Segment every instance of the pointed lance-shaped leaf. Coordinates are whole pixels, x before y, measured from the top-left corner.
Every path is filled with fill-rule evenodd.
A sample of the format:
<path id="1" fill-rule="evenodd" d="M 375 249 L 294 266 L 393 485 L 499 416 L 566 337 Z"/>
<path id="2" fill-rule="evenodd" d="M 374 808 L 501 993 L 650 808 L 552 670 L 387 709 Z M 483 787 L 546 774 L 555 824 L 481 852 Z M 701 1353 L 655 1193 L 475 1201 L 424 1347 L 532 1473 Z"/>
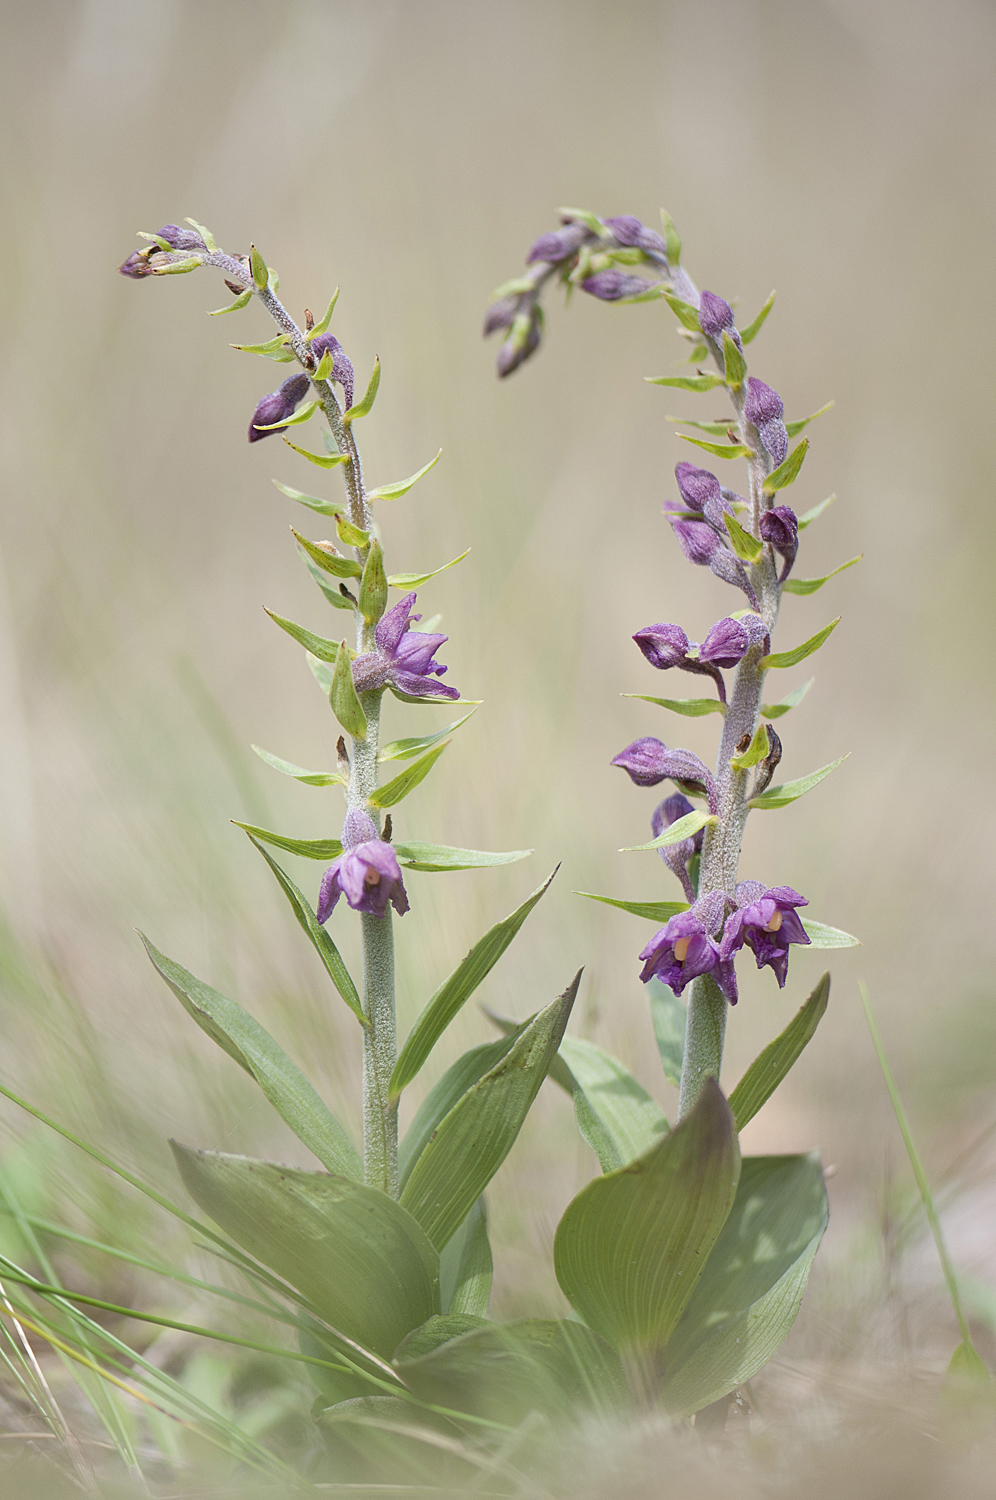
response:
<path id="1" fill-rule="evenodd" d="M 400 864 L 406 868 L 429 873 L 493 867 L 516 862 L 534 853 L 532 849 L 500 852 L 470 850 L 414 841 L 393 844 Z"/>
<path id="2" fill-rule="evenodd" d="M 418 471 L 404 480 L 384 485 L 367 492 L 367 499 L 393 500 L 403 496 L 427 473 L 431 470 L 441 457 L 441 448 L 434 457 Z"/>
<path id="3" fill-rule="evenodd" d="M 804 918 L 800 916 L 800 920 L 813 948 L 824 949 L 834 949 L 859 946 L 861 941 L 847 933 L 809 918 Z"/>
<path id="4" fill-rule="evenodd" d="M 817 785 L 848 757 L 850 752 L 837 760 L 804 777 L 772 787 L 760 795 L 749 800 L 748 807 L 763 810 L 777 809 L 787 805 L 805 794 Z"/>
<path id="5" fill-rule="evenodd" d="M 299 425 L 309 421 L 321 404 L 316 400 L 301 408 L 289 417 L 284 417 L 272 424 L 253 424 L 255 430 L 262 432 L 280 430 L 292 425 Z"/>
<path id="6" fill-rule="evenodd" d="M 335 517 L 337 534 L 342 544 L 359 548 L 366 548 L 370 542 L 370 533 L 356 526 L 343 514 L 340 514 Z"/>
<path id="7" fill-rule="evenodd" d="M 774 704 L 761 704 L 761 714 L 768 719 L 776 719 L 782 716 L 800 703 L 813 685 L 815 678 L 811 678 L 806 682 L 795 689 L 778 702 Z"/>
<path id="8" fill-rule="evenodd" d="M 789 454 L 785 459 L 765 480 L 762 487 L 762 493 L 769 495 L 793 483 L 799 474 L 809 446 L 809 438 L 804 438 Z"/>
<path id="9" fill-rule="evenodd" d="M 342 727 L 356 739 L 365 740 L 367 735 L 367 721 L 354 685 L 349 651 L 345 642 L 341 641 L 335 656 L 330 695 L 330 703 L 332 710 Z"/>
<path id="10" fill-rule="evenodd" d="M 743 771 L 748 769 L 766 758 L 770 752 L 770 748 L 767 730 L 764 725 L 758 725 L 748 746 L 745 751 L 731 758 L 730 764 L 734 769 Z"/>
<path id="11" fill-rule="evenodd" d="M 661 208 L 660 213 L 665 244 L 666 256 L 669 266 L 676 267 L 680 264 L 681 240 L 673 221 L 665 209 Z"/>
<path id="12" fill-rule="evenodd" d="M 263 343 L 247 345 L 241 345 L 231 344 L 232 348 L 240 352 L 246 352 L 279 359 L 286 361 L 294 358 L 293 351 L 287 348 L 291 335 L 284 333 L 276 335 L 270 340 Z"/>
<path id="13" fill-rule="evenodd" d="M 576 890 L 574 894 L 615 907 L 634 915 L 662 924 L 675 915 L 688 909 L 688 902 L 640 902 L 623 900 Z"/>
<path id="14" fill-rule="evenodd" d="M 191 272 L 199 268 L 205 262 L 201 256 L 194 255 L 180 260 L 156 265 L 150 268 L 154 275 L 183 274 Z"/>
<path id="15" fill-rule="evenodd" d="M 735 427 L 730 420 L 703 422 L 675 416 L 667 415 L 664 420 L 672 424 L 690 426 L 709 435 L 719 437 L 728 436 L 732 442 L 735 435 Z"/>
<path id="16" fill-rule="evenodd" d="M 293 622 L 277 615 L 269 610 L 264 610 L 274 622 L 307 650 L 323 661 L 330 662 L 335 661 L 340 644 L 327 638 L 320 637 Z"/>
<path id="17" fill-rule="evenodd" d="M 496 1041 L 477 1046 L 462 1054 L 444 1073 L 419 1106 L 412 1121 L 399 1145 L 399 1178 L 402 1191 L 419 1157 L 440 1123 L 472 1086 L 487 1074 L 510 1050 L 515 1041 L 535 1017 L 531 1016 L 524 1022 L 499 1023 L 504 1035 Z"/>
<path id="18" fill-rule="evenodd" d="M 794 577 L 787 578 L 781 586 L 784 591 L 800 595 L 808 595 L 817 591 L 829 580 L 862 560 L 864 554 L 859 554 L 822 577 L 805 579 Z"/>
<path id="19" fill-rule="evenodd" d="M 384 567 L 383 552 L 380 542 L 375 538 L 370 544 L 368 555 L 364 566 L 358 593 L 360 611 L 367 623 L 374 624 L 379 621 L 386 607 L 388 591 L 387 579 Z"/>
<path id="20" fill-rule="evenodd" d="M 746 376 L 747 366 L 741 351 L 727 330 L 723 330 L 723 342 L 725 382 L 732 390 L 739 390 Z"/>
<path id="21" fill-rule="evenodd" d="M 306 342 L 309 342 L 327 331 L 330 325 L 335 306 L 339 295 L 339 287 L 337 286 L 333 293 L 325 313 L 322 318 L 306 335 Z"/>
<path id="22" fill-rule="evenodd" d="M 316 454 L 295 444 L 284 436 L 283 440 L 291 449 L 305 458 L 310 462 L 323 469 L 329 469 L 350 461 L 348 455 L 334 453 L 326 455 Z"/>
<path id="23" fill-rule="evenodd" d="M 250 747 L 265 763 L 284 774 L 292 777 L 307 785 L 322 787 L 346 783 L 346 779 L 340 773 L 312 772 L 284 760 L 254 744 Z"/>
<path id="24" fill-rule="evenodd" d="M 233 302 L 226 306 L 209 312 L 209 315 L 214 316 L 222 315 L 236 311 L 241 310 L 247 306 L 252 299 L 253 294 L 251 290 L 247 290 L 235 298 Z"/>
<path id="25" fill-rule="evenodd" d="M 594 1044 L 580 1039 L 565 1037 L 560 1044 L 559 1055 L 570 1071 L 577 1124 L 582 1136 L 595 1153 L 604 1172 L 615 1171 L 651 1149 L 670 1128 L 658 1104 L 622 1064 Z"/>
<path id="26" fill-rule="evenodd" d="M 677 820 L 652 841 L 638 846 L 631 846 L 620 850 L 620 852 L 639 852 L 664 848 L 691 837 L 700 829 L 717 824 L 719 820 L 716 816 L 700 811 L 694 811 Z"/>
<path id="27" fill-rule="evenodd" d="M 333 516 L 343 513 L 346 509 L 345 503 L 336 501 L 326 501 L 285 485 L 281 482 L 274 479 L 273 483 L 285 496 L 307 507 L 316 513 L 328 516 Z"/>
<path id="28" fill-rule="evenodd" d="M 751 457 L 751 450 L 741 444 L 724 445 L 707 442 L 682 433 L 677 435 L 682 439 L 699 448 L 713 456 L 725 459 L 733 459 Z"/>
<path id="29" fill-rule="evenodd" d="M 439 568 L 425 573 L 401 573 L 387 576 L 389 586 L 406 592 L 420 587 L 432 578 L 461 562 L 469 553 L 469 547 L 461 554 Z"/>
<path id="30" fill-rule="evenodd" d="M 834 492 L 826 499 L 798 517 L 799 530 L 804 529 L 819 517 L 833 502 L 837 498 Z"/>
<path id="31" fill-rule="evenodd" d="M 321 569 L 337 578 L 357 578 L 362 576 L 362 567 L 355 559 L 342 556 L 327 544 L 323 546 L 310 541 L 291 527 L 292 533 L 301 548 Z"/>
<path id="32" fill-rule="evenodd" d="M 218 247 L 214 237 L 209 228 L 188 217 L 184 221 L 193 227 L 202 238 L 208 251 L 212 253 L 216 252 Z"/>
<path id="33" fill-rule="evenodd" d="M 299 545 L 298 550 L 312 578 L 332 607 L 345 610 L 356 610 L 357 602 L 349 592 L 344 583 L 339 582 L 338 586 L 332 583 L 324 571 L 318 567 L 309 555 Z M 331 677 L 325 689 L 326 693 L 331 685 Z"/>
<path id="34" fill-rule="evenodd" d="M 723 377 L 717 374 L 707 373 L 699 373 L 693 376 L 653 377 L 644 377 L 646 383 L 675 388 L 693 392 L 706 392 L 724 384 Z"/>
<path id="35" fill-rule="evenodd" d="M 476 705 L 468 713 L 436 733 L 426 736 L 401 739 L 387 743 L 379 749 L 377 759 L 379 763 L 399 759 L 403 760 L 412 758 L 447 736 L 463 725 L 476 711 Z"/>
<path id="36" fill-rule="evenodd" d="M 160 953 L 143 934 L 139 934 L 155 968 L 186 1010 L 206 1034 L 253 1077 L 286 1124 L 330 1172 L 362 1181 L 362 1162 L 349 1137 L 305 1077 L 258 1022 L 248 1012 Z"/>
<path id="37" fill-rule="evenodd" d="M 649 702 L 687 717 L 698 717 L 718 712 L 723 715 L 727 707 L 716 699 L 666 699 L 640 694 L 622 694 L 621 696 Z"/>
<path id="38" fill-rule="evenodd" d="M 774 304 L 776 293 L 772 291 L 757 315 L 745 328 L 740 330 L 741 340 L 744 345 L 751 343 L 763 325 Z"/>
<path id="39" fill-rule="evenodd" d="M 789 438 L 796 436 L 811 422 L 827 412 L 833 407 L 835 403 L 831 400 L 815 412 L 805 418 L 786 423 L 786 432 Z"/>
<path id="40" fill-rule="evenodd" d="M 741 527 L 739 523 L 733 516 L 724 512 L 723 518 L 726 529 L 730 537 L 733 550 L 741 560 L 751 563 L 757 562 L 763 551 L 763 543 Z"/>
<path id="41" fill-rule="evenodd" d="M 687 329 L 696 333 L 701 333 L 698 310 L 690 304 L 665 291 L 662 295 L 682 326 Z"/>
<path id="42" fill-rule="evenodd" d="M 548 888 L 555 874 L 556 869 L 514 912 L 491 928 L 471 949 L 454 971 L 433 994 L 417 1018 L 402 1049 L 390 1081 L 390 1097 L 397 1098 L 417 1075 L 438 1040 L 470 996 L 487 976 L 516 936 L 528 916 Z"/>
<path id="43" fill-rule="evenodd" d="M 825 627 L 799 646 L 788 651 L 770 654 L 762 658 L 759 664 L 762 669 L 783 669 L 795 666 L 819 649 L 829 637 L 841 618 L 837 617 Z"/>
<path id="44" fill-rule="evenodd" d="M 267 288 L 269 280 L 269 272 L 265 262 L 254 244 L 250 248 L 250 268 L 255 285 L 261 291 Z"/>
<path id="45" fill-rule="evenodd" d="M 292 838 L 255 826 L 232 820 L 235 825 L 241 828 L 256 839 L 293 854 L 327 863 L 335 859 L 343 852 L 341 841 L 337 839 L 327 839 L 305 840 Z"/>
<path id="46" fill-rule="evenodd" d="M 415 788 L 425 777 L 449 744 L 449 739 L 445 739 L 410 764 L 394 778 L 375 789 L 368 798 L 369 805 L 378 808 L 386 808 L 395 806 Z"/>
<path id="47" fill-rule="evenodd" d="M 353 421 L 368 414 L 372 408 L 376 397 L 380 381 L 381 369 L 379 357 L 375 359 L 374 367 L 365 393 L 360 402 L 345 410 L 343 414 L 343 422 L 348 425 Z"/>
<path id="48" fill-rule="evenodd" d="M 729 1101 L 738 1132 L 749 1122 L 780 1084 L 813 1036 L 827 1008 L 830 985 L 830 973 L 824 973 L 811 995 L 783 1031 L 762 1052 L 749 1067 L 730 1096 Z"/>
<path id="49" fill-rule="evenodd" d="M 311 377 L 313 382 L 317 383 L 334 379 L 334 361 L 330 350 L 325 350 L 316 368 Z"/>

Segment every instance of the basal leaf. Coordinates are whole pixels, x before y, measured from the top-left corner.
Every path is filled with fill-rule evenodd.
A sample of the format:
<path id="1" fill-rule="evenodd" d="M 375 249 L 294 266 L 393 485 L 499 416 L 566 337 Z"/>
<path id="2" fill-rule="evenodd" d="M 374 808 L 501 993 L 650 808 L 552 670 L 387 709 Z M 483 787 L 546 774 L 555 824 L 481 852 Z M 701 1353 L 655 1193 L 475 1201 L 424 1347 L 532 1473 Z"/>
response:
<path id="1" fill-rule="evenodd" d="M 437 463 L 442 453 L 441 448 L 434 457 L 418 471 L 404 480 L 388 484 L 374 489 L 367 492 L 367 499 L 393 500 L 403 496 Z"/>
<path id="2" fill-rule="evenodd" d="M 427 736 L 400 739 L 381 746 L 377 755 L 378 762 L 409 759 L 434 745 L 463 725 L 476 712 L 476 707 L 443 729 Z"/>
<path id="3" fill-rule="evenodd" d="M 491 928 L 473 947 L 449 977 L 431 997 L 416 1020 L 402 1049 L 390 1081 L 390 1096 L 397 1097 L 416 1076 L 439 1038 L 473 992 L 487 976 L 515 937 L 529 914 L 548 888 L 556 871 L 513 912 Z"/>
<path id="4" fill-rule="evenodd" d="M 178 1000 L 206 1034 L 248 1072 L 292 1131 L 330 1172 L 362 1181 L 362 1162 L 350 1139 L 309 1082 L 266 1031 L 248 1012 L 160 953 L 144 935 L 140 934 L 152 963 Z"/>
<path id="5" fill-rule="evenodd" d="M 399 1177 L 402 1191 L 421 1153 L 443 1119 L 471 1087 L 489 1072 L 509 1051 L 529 1022 L 510 1023 L 509 1030 L 498 1040 L 475 1047 L 462 1055 L 446 1071 L 420 1105 L 399 1146 Z"/>
<path id="6" fill-rule="evenodd" d="M 784 669 L 798 664 L 819 649 L 828 638 L 839 622 L 839 616 L 820 631 L 799 646 L 788 651 L 770 654 L 762 658 L 759 664 L 762 669 Z"/>
<path id="7" fill-rule="evenodd" d="M 388 583 L 390 587 L 406 591 L 417 588 L 442 572 L 456 565 L 466 557 L 472 549 L 468 548 L 461 554 L 439 568 L 425 573 L 401 573 L 388 576 Z"/>
<path id="8" fill-rule="evenodd" d="M 694 811 L 679 819 L 652 841 L 638 846 L 631 846 L 619 852 L 638 852 L 666 847 L 691 837 L 702 828 L 718 823 L 716 816 L 700 811 Z"/>
<path id="9" fill-rule="evenodd" d="M 813 1036 L 827 1006 L 830 986 L 830 974 L 825 972 L 810 996 L 789 1024 L 762 1052 L 750 1066 L 730 1096 L 729 1101 L 738 1132 L 744 1128 L 780 1084 Z"/>
<path id="10" fill-rule="evenodd" d="M 419 842 L 407 841 L 393 845 L 401 866 L 424 872 L 446 872 L 477 868 L 485 868 L 509 864 L 529 856 L 534 851 L 528 850 L 497 852 L 469 850 Z"/>
<path id="11" fill-rule="evenodd" d="M 264 762 L 280 772 L 308 785 L 323 787 L 339 784 L 346 784 L 346 779 L 340 773 L 327 773 L 313 772 L 287 762 L 254 744 L 250 747 Z"/>
<path id="12" fill-rule="evenodd" d="M 813 685 L 815 678 L 810 678 L 807 682 L 798 687 L 774 704 L 762 704 L 761 711 L 762 715 L 769 719 L 775 719 L 782 716 L 800 703 Z"/>
<path id="13" fill-rule="evenodd" d="M 591 1042 L 564 1036 L 558 1054 L 571 1073 L 576 1117 L 579 1131 L 598 1158 L 604 1172 L 611 1172 L 639 1157 L 667 1133 L 669 1126 L 658 1104 L 621 1063 Z"/>
<path id="14" fill-rule="evenodd" d="M 749 799 L 748 807 L 763 810 L 778 809 L 796 800 L 817 785 L 849 756 L 845 755 L 834 762 L 804 777 L 771 787 L 759 796 Z"/>
<path id="15" fill-rule="evenodd" d="M 652 1023 L 665 1077 L 676 1088 L 680 1087 L 683 1059 L 687 1012 L 685 1003 L 657 978 L 653 976 L 645 986 L 650 1003 Z"/>
<path id="16" fill-rule="evenodd" d="M 810 944 L 813 948 L 824 949 L 846 948 L 860 945 L 860 941 L 847 933 L 808 918 L 804 918 L 800 915 L 803 927 L 810 939 Z"/>
<path id="17" fill-rule="evenodd" d="M 699 717 L 714 713 L 725 714 L 725 706 L 718 699 L 710 698 L 686 699 L 666 699 L 640 694 L 622 694 L 621 696 L 649 702 L 687 717 Z"/>
<path id="18" fill-rule="evenodd" d="M 789 577 L 782 585 L 783 591 L 801 595 L 808 595 L 814 593 L 833 577 L 862 560 L 864 554 L 859 554 L 822 577 L 805 579 Z"/>
<path id="19" fill-rule="evenodd" d="M 440 1302 L 444 1312 L 456 1315 L 470 1315 L 481 1319 L 486 1316 L 491 1292 L 493 1265 L 487 1227 L 486 1205 L 482 1195 L 475 1203 L 456 1232 L 448 1242 L 440 1256 Z"/>
<path id="20" fill-rule="evenodd" d="M 412 762 L 396 776 L 375 790 L 368 799 L 370 805 L 379 808 L 388 808 L 396 805 L 414 789 L 423 780 L 449 744 L 449 739 L 444 739 L 420 757 Z"/>
<path id="21" fill-rule="evenodd" d="M 299 856 L 322 861 L 327 863 L 336 858 L 342 853 L 342 843 L 336 839 L 326 839 L 306 840 L 291 838 L 255 826 L 232 820 L 238 826 L 258 840 Z"/>
<path id="22" fill-rule="evenodd" d="M 662 924 L 675 915 L 688 909 L 688 902 L 643 902 L 629 901 L 578 891 L 575 894 L 613 906 L 632 914 Z"/>
<path id="23" fill-rule="evenodd" d="M 345 512 L 347 508 L 344 502 L 322 500 L 293 488 L 285 485 L 281 482 L 274 479 L 273 484 L 287 497 L 307 507 L 316 513 L 328 516 L 334 516 Z"/>

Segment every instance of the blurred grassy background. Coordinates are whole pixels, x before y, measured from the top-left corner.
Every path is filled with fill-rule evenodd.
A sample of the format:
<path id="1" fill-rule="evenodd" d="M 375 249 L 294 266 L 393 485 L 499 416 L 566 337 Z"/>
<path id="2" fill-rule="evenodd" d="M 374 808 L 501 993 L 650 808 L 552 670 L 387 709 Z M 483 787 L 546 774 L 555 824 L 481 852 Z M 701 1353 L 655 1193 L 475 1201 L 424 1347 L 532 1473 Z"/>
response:
<path id="1" fill-rule="evenodd" d="M 369 481 L 382 484 L 445 452 L 430 478 L 381 516 L 391 569 L 430 568 L 472 545 L 468 561 L 426 587 L 419 604 L 444 616 L 450 681 L 485 704 L 395 821 L 399 834 L 477 847 L 536 848 L 528 866 L 409 880 L 413 911 L 398 927 L 402 1027 L 476 936 L 562 860 L 561 874 L 480 998 L 522 1017 L 587 968 L 577 1025 L 663 1091 L 634 956 L 651 929 L 570 892 L 664 899 L 670 878 L 653 857 L 615 852 L 644 838 L 653 801 L 607 764 L 638 733 L 656 733 L 713 759 L 715 720 L 671 722 L 619 693 L 661 690 L 628 638 L 648 620 L 679 619 L 696 639 L 735 601 L 709 574 L 683 566 L 660 513 L 682 448 L 664 415 L 723 416 L 720 403 L 643 385 L 684 355 L 665 309 L 552 301 L 543 352 L 501 387 L 479 332 L 485 301 L 565 203 L 655 220 L 663 202 L 681 229 L 690 274 L 753 315 L 773 286 L 779 299 L 752 356 L 796 418 L 833 399 L 792 500 L 802 510 L 836 490 L 838 502 L 805 536 L 798 572 L 810 577 L 863 550 L 866 561 L 810 599 L 786 598 L 779 645 L 792 646 L 842 611 L 806 703 L 781 723 L 787 778 L 853 752 L 832 779 L 794 809 L 750 821 L 743 874 L 807 892 L 814 917 L 861 935 L 864 947 L 834 956 L 831 1007 L 816 1044 L 748 1132 L 751 1150 L 820 1148 L 834 1165 L 834 1220 L 793 1345 L 797 1358 L 942 1357 L 955 1339 L 928 1254 L 895 1279 L 896 1216 L 908 1208 L 907 1176 L 855 993 L 863 974 L 933 1168 L 942 1177 L 993 1117 L 996 1036 L 992 970 L 992 395 L 996 12 L 982 0 L 863 5 L 854 0 L 622 0 L 618 4 L 460 0 L 182 4 L 180 0 L 6 0 L 0 78 L 3 293 L 0 435 L 5 494 L 0 540 L 0 804 L 4 1079 L 166 1183 L 173 1180 L 164 1138 L 304 1160 L 245 1078 L 185 1018 L 145 961 L 134 928 L 259 1016 L 346 1118 L 358 1121 L 358 1036 L 233 816 L 308 837 L 337 831 L 339 794 L 290 783 L 255 760 L 249 741 L 308 767 L 328 764 L 337 732 L 300 652 L 262 614 L 263 603 L 322 632 L 330 618 L 297 559 L 286 526 L 301 523 L 270 478 L 312 490 L 327 482 L 276 441 L 249 449 L 244 432 L 255 402 L 284 372 L 227 348 L 270 335 L 258 311 L 206 322 L 228 296 L 214 274 L 135 285 L 115 275 L 138 230 L 193 214 L 232 252 L 259 243 L 297 315 L 343 286 L 334 326 L 363 380 L 377 353 L 386 371 L 375 413 L 359 432 Z M 492 1193 L 498 1316 L 561 1306 L 547 1254 L 560 1209 L 592 1169 L 563 1099 L 547 1089 Z M 6 1110 L 6 1152 L 44 1213 L 139 1235 L 130 1201 Z M 953 1251 L 992 1314 L 994 1165 L 984 1142 L 952 1186 Z M 786 991 L 747 974 L 729 1037 L 728 1084 L 809 993 L 822 957 L 797 953 Z M 418 733 L 446 711 L 390 704 L 387 733 Z M 488 1034 L 474 1006 L 454 1027 L 447 1056 Z M 313 894 L 320 868 L 295 871 Z"/>

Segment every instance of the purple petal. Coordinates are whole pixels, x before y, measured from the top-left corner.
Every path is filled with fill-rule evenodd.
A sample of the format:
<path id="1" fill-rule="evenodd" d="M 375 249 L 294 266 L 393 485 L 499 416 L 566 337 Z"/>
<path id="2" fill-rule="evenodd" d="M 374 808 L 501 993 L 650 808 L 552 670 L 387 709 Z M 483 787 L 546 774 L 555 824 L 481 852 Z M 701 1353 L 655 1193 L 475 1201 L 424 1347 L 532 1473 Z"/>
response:
<path id="1" fill-rule="evenodd" d="M 413 592 L 404 597 L 400 602 L 384 613 L 375 630 L 375 638 L 378 648 L 389 657 L 393 656 L 403 635 L 408 628 L 412 609 L 418 596 Z"/>
<path id="2" fill-rule="evenodd" d="M 389 681 L 400 691 L 412 697 L 442 697 L 453 700 L 459 699 L 460 695 L 459 691 L 433 677 L 419 675 L 393 668 L 389 674 Z"/>

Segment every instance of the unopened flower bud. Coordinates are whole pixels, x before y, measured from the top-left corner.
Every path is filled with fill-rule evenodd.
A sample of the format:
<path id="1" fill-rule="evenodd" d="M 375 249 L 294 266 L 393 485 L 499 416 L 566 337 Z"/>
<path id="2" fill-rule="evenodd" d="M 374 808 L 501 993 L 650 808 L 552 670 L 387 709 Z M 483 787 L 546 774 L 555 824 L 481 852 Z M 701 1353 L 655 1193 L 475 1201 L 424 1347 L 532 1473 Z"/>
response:
<path id="1" fill-rule="evenodd" d="M 487 336 L 496 331 L 510 326 L 517 310 L 519 302 L 518 297 L 508 297 L 492 303 L 488 309 L 483 326 L 483 336 Z"/>
<path id="2" fill-rule="evenodd" d="M 712 473 L 689 462 L 682 462 L 675 466 L 675 476 L 682 499 L 688 509 L 701 512 L 706 502 L 711 499 L 719 500 L 721 496 L 721 488 L 718 478 Z"/>
<path id="3" fill-rule="evenodd" d="M 713 662 L 716 666 L 729 669 L 737 665 L 749 649 L 750 642 L 748 633 L 741 621 L 728 617 L 719 621 L 711 627 L 700 647 L 699 660 L 705 662 Z"/>
<path id="4" fill-rule="evenodd" d="M 735 327 L 733 310 L 729 303 L 717 295 L 707 291 L 703 291 L 700 298 L 699 309 L 699 322 L 703 333 L 715 342 L 722 343 L 723 332 L 728 332 L 738 347 L 742 349 L 740 336 Z"/>
<path id="5" fill-rule="evenodd" d="M 348 409 L 353 405 L 354 389 L 354 371 L 351 362 L 344 352 L 338 340 L 329 332 L 314 338 L 308 346 L 318 362 L 326 352 L 330 353 L 333 363 L 333 379 L 339 383 L 344 393 L 344 408 Z"/>
<path id="6" fill-rule="evenodd" d="M 647 661 L 656 668 L 664 670 L 684 664 L 689 645 L 688 637 L 681 628 L 673 624 L 659 623 L 645 627 L 632 636 Z"/>
<path id="7" fill-rule="evenodd" d="M 642 294 L 652 285 L 642 278 L 624 271 L 615 266 L 595 273 L 580 284 L 583 291 L 601 300 L 614 301 Z"/>
<path id="8" fill-rule="evenodd" d="M 671 523 L 675 535 L 686 559 L 696 565 L 710 565 L 714 553 L 721 548 L 721 543 L 714 529 L 704 522 L 676 520 Z"/>
<path id="9" fill-rule="evenodd" d="M 795 513 L 789 506 L 776 506 L 762 513 L 759 526 L 761 538 L 770 545 L 784 560 L 779 581 L 784 581 L 793 566 L 798 551 L 798 521 Z"/>
<path id="10" fill-rule="evenodd" d="M 641 221 L 633 216 L 625 215 L 605 220 L 606 227 L 610 229 L 620 245 L 633 247 L 662 256 L 666 259 L 666 243 L 659 234 L 643 225 Z"/>
<path id="11" fill-rule="evenodd" d="M 517 313 L 512 321 L 508 337 L 499 350 L 496 362 L 497 373 L 501 378 L 509 375 L 523 363 L 535 350 L 540 343 L 541 313 L 536 305 L 526 311 Z"/>
<path id="12" fill-rule="evenodd" d="M 701 850 L 704 830 L 700 829 L 694 836 L 657 850 L 662 861 L 680 881 L 690 903 L 695 900 L 695 893 L 688 874 L 687 866 L 692 857 Z M 651 819 L 652 834 L 655 839 L 667 828 L 694 811 L 692 804 L 682 793 L 676 793 L 663 800 L 655 809 Z"/>
<path id="13" fill-rule="evenodd" d="M 717 539 L 717 546 L 708 559 L 708 565 L 713 573 L 723 581 L 741 589 L 749 600 L 752 610 L 760 612 L 760 605 L 743 565 L 730 550 L 719 544 Z"/>
<path id="14" fill-rule="evenodd" d="M 747 392 L 744 405 L 744 417 L 755 426 L 762 444 L 776 467 L 783 462 L 788 450 L 788 437 L 784 422 L 784 406 L 779 394 L 763 382 L 750 376 L 747 381 Z"/>
<path id="15" fill-rule="evenodd" d="M 207 247 L 201 235 L 188 228 L 183 228 L 173 224 L 162 226 L 157 235 L 168 242 L 173 250 L 200 251 L 205 251 Z"/>
<path id="16" fill-rule="evenodd" d="M 644 787 L 654 786 L 666 779 L 672 779 L 684 790 L 708 795 L 711 809 L 715 798 L 715 784 L 711 774 L 703 762 L 687 749 L 670 749 L 655 737 L 642 737 L 614 757 L 611 763 L 624 769 L 635 784 Z"/>
<path id="17" fill-rule="evenodd" d="M 292 416 L 296 407 L 308 391 L 310 383 L 308 376 L 302 373 L 291 377 L 282 383 L 278 390 L 262 398 L 253 414 L 248 431 L 249 442 L 255 442 L 285 428 L 270 425 L 286 420 Z M 259 427 L 270 427 L 270 431 L 260 431 Z"/>
<path id="18" fill-rule="evenodd" d="M 589 232 L 585 224 L 571 223 L 558 230 L 543 235 L 533 244 L 526 258 L 526 264 L 531 264 L 537 261 L 546 261 L 552 263 L 558 263 L 576 254 L 587 237 Z"/>

